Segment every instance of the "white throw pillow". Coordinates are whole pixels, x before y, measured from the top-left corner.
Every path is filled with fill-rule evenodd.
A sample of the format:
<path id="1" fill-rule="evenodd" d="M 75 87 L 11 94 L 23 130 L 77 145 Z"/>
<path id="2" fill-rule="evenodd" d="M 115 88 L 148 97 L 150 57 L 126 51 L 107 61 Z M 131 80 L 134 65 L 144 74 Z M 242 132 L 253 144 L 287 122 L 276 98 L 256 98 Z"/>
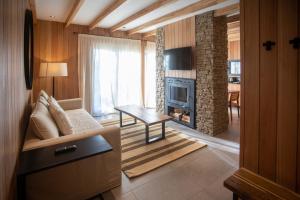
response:
<path id="1" fill-rule="evenodd" d="M 39 96 L 41 96 L 45 98 L 45 100 L 47 100 L 48 102 L 49 97 L 47 93 L 43 90 L 41 90 L 39 94 Z"/>
<path id="2" fill-rule="evenodd" d="M 42 96 L 39 96 L 37 102 L 39 102 L 46 106 L 48 110 L 49 105 L 48 101 Z"/>
<path id="3" fill-rule="evenodd" d="M 33 131 L 38 138 L 43 139 L 48 139 L 52 138 L 59 137 L 59 131 L 47 108 L 44 104 L 38 101 L 36 104 L 34 109 L 30 117 L 30 126 Z"/>
<path id="4" fill-rule="evenodd" d="M 74 133 L 74 129 L 72 125 L 71 121 L 65 112 L 53 97 L 51 96 L 48 101 L 49 105 L 49 110 L 56 123 L 59 128 L 60 132 L 64 135 L 69 135 Z"/>

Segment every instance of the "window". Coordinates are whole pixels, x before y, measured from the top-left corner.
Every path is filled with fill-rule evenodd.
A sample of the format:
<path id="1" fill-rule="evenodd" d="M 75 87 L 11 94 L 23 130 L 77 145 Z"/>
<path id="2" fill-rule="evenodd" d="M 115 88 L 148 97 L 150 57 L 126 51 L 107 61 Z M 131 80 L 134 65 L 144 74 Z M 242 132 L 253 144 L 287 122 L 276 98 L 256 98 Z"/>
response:
<path id="1" fill-rule="evenodd" d="M 133 104 L 138 105 L 144 105 L 149 108 L 155 108 L 156 100 L 156 66 L 155 43 L 147 42 L 145 50 L 145 67 L 143 71 L 145 79 L 142 81 L 141 45 L 141 41 L 135 40 L 97 36 L 83 35 L 83 34 L 78 37 L 78 53 L 79 81 L 80 95 L 83 99 L 84 108 L 94 116 L 99 116 L 115 112 L 114 107 Z M 142 89 L 144 89 L 144 100 L 142 97 Z M 141 88 L 143 84 L 145 88 Z"/>

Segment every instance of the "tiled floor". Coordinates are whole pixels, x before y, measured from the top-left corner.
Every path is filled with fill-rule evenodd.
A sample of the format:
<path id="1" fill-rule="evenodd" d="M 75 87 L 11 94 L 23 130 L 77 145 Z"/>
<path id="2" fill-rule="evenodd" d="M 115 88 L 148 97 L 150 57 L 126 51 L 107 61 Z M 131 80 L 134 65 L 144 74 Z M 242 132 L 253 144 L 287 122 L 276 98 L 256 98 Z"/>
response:
<path id="1" fill-rule="evenodd" d="M 223 187 L 223 181 L 237 169 L 238 165 L 238 154 L 235 154 L 209 147 L 199 150 L 149 173 L 133 179 L 129 179 L 122 173 L 122 184 L 121 186 L 103 194 L 104 200 L 117 200 L 121 199 L 130 200 L 190 200 L 196 199 L 211 200 L 223 199 L 224 200 L 232 198 L 231 193 Z"/>
<path id="2" fill-rule="evenodd" d="M 228 200 L 233 198 L 231 192 L 223 187 L 223 181 L 229 176 L 238 168 L 239 158 L 238 151 L 239 153 L 239 122 L 235 115 L 233 122 L 234 126 L 229 127 L 229 131 L 216 137 L 211 137 L 186 127 L 173 122 L 168 122 L 167 125 L 181 130 L 182 132 L 200 139 L 204 142 L 208 144 L 208 147 L 196 151 L 184 157 L 148 173 L 139 177 L 133 179 L 129 179 L 122 173 L 122 185 L 114 189 L 103 194 L 104 200 L 190 200 Z"/>
<path id="3" fill-rule="evenodd" d="M 229 117 L 229 124 L 228 129 L 227 131 L 216 136 L 218 138 L 224 139 L 230 141 L 237 143 L 240 143 L 240 117 L 239 119 L 237 111 L 234 107 L 232 111 L 233 113 L 233 117 L 232 122 Z"/>

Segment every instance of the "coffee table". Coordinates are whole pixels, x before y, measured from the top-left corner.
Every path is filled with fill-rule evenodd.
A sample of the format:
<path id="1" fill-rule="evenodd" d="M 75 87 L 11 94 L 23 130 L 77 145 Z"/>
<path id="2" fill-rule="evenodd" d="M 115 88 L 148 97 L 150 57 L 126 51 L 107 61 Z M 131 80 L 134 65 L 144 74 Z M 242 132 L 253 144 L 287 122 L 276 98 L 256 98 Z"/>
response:
<path id="1" fill-rule="evenodd" d="M 161 114 L 150 110 L 140 106 L 134 105 L 126 105 L 128 106 L 124 106 L 116 107 L 114 108 L 120 112 L 120 127 L 123 127 L 132 125 L 136 124 L 137 120 L 137 119 L 144 123 L 145 125 L 146 142 L 147 144 L 155 142 L 161 140 L 165 138 L 165 122 L 172 119 L 172 117 L 167 115 Z M 161 123 L 162 127 L 162 131 L 160 136 L 154 137 L 149 138 L 149 126 L 159 123 Z M 134 118 L 134 122 L 129 124 L 123 124 L 122 119 L 122 114 L 124 113 Z"/>

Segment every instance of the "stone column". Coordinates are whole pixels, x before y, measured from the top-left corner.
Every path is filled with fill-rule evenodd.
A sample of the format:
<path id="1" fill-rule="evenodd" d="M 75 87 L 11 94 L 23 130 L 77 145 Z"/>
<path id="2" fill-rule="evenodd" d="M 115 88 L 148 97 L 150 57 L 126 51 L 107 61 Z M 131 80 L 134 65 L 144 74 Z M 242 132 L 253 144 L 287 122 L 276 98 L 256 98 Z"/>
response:
<path id="1" fill-rule="evenodd" d="M 156 38 L 156 111 L 159 112 L 164 113 L 164 108 L 165 88 L 164 77 L 165 79 L 164 60 L 164 47 L 165 43 L 164 36 L 164 30 L 163 28 L 159 28 L 157 29 Z"/>
<path id="2" fill-rule="evenodd" d="M 210 135 L 215 135 L 223 132 L 227 130 L 228 126 L 227 95 L 227 86 L 228 82 L 227 73 L 227 24 L 225 16 L 219 17 L 214 17 L 214 12 L 209 12 L 204 14 L 196 16 L 195 22 L 196 26 L 196 69 L 197 73 L 196 108 L 196 122 L 197 130 Z"/>

